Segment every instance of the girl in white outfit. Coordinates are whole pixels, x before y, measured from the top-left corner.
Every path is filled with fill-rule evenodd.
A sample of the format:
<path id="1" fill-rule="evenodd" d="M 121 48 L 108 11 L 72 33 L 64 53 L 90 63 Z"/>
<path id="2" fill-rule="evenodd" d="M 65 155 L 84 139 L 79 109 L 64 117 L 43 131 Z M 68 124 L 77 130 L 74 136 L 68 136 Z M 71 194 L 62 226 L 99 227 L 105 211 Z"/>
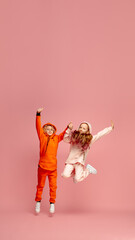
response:
<path id="1" fill-rule="evenodd" d="M 62 176 L 65 178 L 73 177 L 74 182 L 76 183 L 81 181 L 85 179 L 90 173 L 92 174 L 96 174 L 97 170 L 90 165 L 88 163 L 85 169 L 85 163 L 86 157 L 90 148 L 92 144 L 103 136 L 110 133 L 114 128 L 114 126 L 113 121 L 111 125 L 111 126 L 106 128 L 95 135 L 93 137 L 91 134 L 91 125 L 87 122 L 83 121 L 80 125 L 78 131 L 72 131 L 73 127 L 72 123 L 69 124 L 63 139 L 66 142 L 70 143 L 70 150 L 69 155 L 65 163 L 65 167 Z"/>

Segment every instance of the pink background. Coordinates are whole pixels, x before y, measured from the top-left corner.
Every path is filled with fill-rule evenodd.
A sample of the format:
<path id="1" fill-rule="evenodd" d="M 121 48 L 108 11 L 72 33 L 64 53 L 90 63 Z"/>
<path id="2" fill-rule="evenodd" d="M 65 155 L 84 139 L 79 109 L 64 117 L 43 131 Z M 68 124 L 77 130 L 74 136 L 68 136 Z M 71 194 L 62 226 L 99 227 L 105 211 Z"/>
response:
<path id="1" fill-rule="evenodd" d="M 1 150 L 0 185 L 1 201 L 0 207 L 2 211 L 33 211 L 35 205 L 34 201 L 37 181 L 37 168 L 39 157 L 39 143 L 35 127 L 35 116 L 37 108 L 44 107 L 42 114 L 42 123 L 51 122 L 57 126 L 58 133 L 62 132 L 71 120 L 76 130 L 81 121 L 85 120 L 90 122 L 92 126 L 92 133 L 94 134 L 110 125 L 113 119 L 115 126 L 114 131 L 100 140 L 92 146 L 86 161 L 96 168 L 98 172 L 97 176 L 90 175 L 85 181 L 75 185 L 71 179 L 66 180 L 61 177 L 65 161 L 68 155 L 69 145 L 63 142 L 59 144 L 58 155 L 58 174 L 57 211 L 107 211 L 135 211 L 135 193 L 134 189 L 135 175 L 135 159 L 134 146 L 135 116 L 134 112 L 135 106 L 135 72 L 134 68 L 135 54 L 135 34 L 134 30 L 135 16 L 135 2 L 131 0 L 83 0 L 25 0 L 21 1 L 13 0 L 2 0 L 0 4 L 0 48 L 1 56 L 0 60 L 1 90 L 0 98 L 1 106 Z M 42 204 L 47 210 L 49 201 L 48 190 L 48 180 L 44 191 Z"/>

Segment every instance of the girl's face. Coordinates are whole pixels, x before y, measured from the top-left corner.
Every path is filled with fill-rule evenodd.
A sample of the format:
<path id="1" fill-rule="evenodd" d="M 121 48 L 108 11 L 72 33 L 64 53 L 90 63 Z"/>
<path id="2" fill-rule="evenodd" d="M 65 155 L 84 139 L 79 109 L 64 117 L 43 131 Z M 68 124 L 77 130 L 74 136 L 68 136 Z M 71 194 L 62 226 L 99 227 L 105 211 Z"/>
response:
<path id="1" fill-rule="evenodd" d="M 79 126 L 78 132 L 79 131 L 81 133 L 88 133 L 89 132 L 89 128 L 87 124 L 83 123 Z"/>
<path id="2" fill-rule="evenodd" d="M 54 128 L 52 126 L 45 126 L 44 130 L 50 137 L 54 132 L 55 131 Z"/>

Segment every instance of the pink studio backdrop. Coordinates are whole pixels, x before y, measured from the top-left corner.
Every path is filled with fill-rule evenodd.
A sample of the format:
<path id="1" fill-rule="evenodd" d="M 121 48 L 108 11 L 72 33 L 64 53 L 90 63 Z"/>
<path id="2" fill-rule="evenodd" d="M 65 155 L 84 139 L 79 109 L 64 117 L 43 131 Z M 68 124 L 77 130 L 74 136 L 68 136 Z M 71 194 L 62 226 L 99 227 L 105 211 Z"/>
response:
<path id="1" fill-rule="evenodd" d="M 135 193 L 134 189 L 135 173 L 134 133 L 135 129 L 135 96 L 134 92 L 135 86 L 134 60 L 135 56 L 135 35 L 134 28 L 135 16 L 134 12 L 135 2 L 131 0 L 101 0 L 83 0 L 50 0 L 29 0 L 19 1 L 2 0 L 0 4 L 0 17 L 1 31 L 0 44 L 1 56 L 0 60 L 1 82 L 1 92 L 0 96 L 1 108 L 1 165 L 0 170 L 1 208 L 9 210 L 16 209 L 33 209 L 37 180 L 37 168 L 39 156 L 39 144 L 35 126 L 35 116 L 37 108 L 44 107 L 42 114 L 42 124 L 49 121 L 56 125 L 59 133 L 72 121 L 76 129 L 82 120 L 90 121 L 92 128 L 93 135 L 110 125 L 113 119 L 115 126 L 115 130 L 94 144 L 89 152 L 86 163 L 93 165 L 99 173 L 95 176 L 91 175 L 83 182 L 74 185 L 71 179 L 66 180 L 61 178 L 61 173 L 64 167 L 64 163 L 68 155 L 69 145 L 63 142 L 60 143 L 58 151 L 58 176 L 57 207 L 59 211 L 75 209 L 79 211 L 97 209 L 135 210 Z M 49 200 L 48 191 L 48 180 L 43 195 L 43 204 L 47 205 Z"/>

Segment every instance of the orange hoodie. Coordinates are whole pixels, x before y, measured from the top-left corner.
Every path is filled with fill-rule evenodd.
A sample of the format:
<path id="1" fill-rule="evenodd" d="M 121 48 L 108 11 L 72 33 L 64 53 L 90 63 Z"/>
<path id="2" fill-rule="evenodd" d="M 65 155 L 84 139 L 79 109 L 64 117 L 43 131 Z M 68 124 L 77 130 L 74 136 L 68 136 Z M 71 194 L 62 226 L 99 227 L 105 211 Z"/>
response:
<path id="1" fill-rule="evenodd" d="M 56 135 L 57 128 L 56 130 L 56 128 L 53 124 L 49 123 L 44 124 L 42 128 L 41 125 L 41 117 L 42 116 L 38 115 L 36 117 L 36 125 L 37 133 L 39 138 L 40 144 L 40 155 L 39 166 L 44 169 L 53 171 L 53 170 L 57 169 L 57 153 L 58 143 L 63 140 L 64 135 L 67 128 L 61 133 L 62 134 Z M 54 127 L 55 131 L 50 137 L 48 134 L 44 133 L 43 128 L 46 125 L 50 125 Z"/>

